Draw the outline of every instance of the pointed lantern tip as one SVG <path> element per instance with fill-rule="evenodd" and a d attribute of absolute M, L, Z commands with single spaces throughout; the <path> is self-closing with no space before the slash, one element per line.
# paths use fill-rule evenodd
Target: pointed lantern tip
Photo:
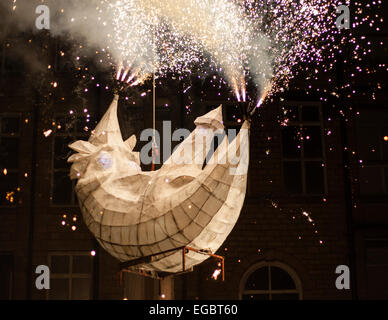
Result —
<path fill-rule="evenodd" d="M 116 94 L 111 104 L 106 112 L 94 130 L 94 134 L 90 137 L 89 141 L 95 145 L 108 144 L 118 144 L 123 143 L 123 141 L 119 124 L 117 110 L 118 104 L 118 100 L 119 96 Z"/>
<path fill-rule="evenodd" d="M 223 121 L 222 106 L 221 104 L 218 108 L 212 110 L 206 114 L 197 118 L 194 122 L 197 126 L 202 124 L 208 125 L 215 128 L 216 129 L 224 129 Z"/>

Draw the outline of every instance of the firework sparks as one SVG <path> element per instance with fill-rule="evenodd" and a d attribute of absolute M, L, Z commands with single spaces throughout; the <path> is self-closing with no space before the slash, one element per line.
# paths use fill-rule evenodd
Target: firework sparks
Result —
<path fill-rule="evenodd" d="M 221 269 L 218 269 L 214 270 L 214 271 L 211 277 L 212 279 L 217 280 L 219 275 L 220 275 L 222 271 Z"/>
<path fill-rule="evenodd" d="M 265 72 L 270 64 L 269 58 L 263 44 L 259 46 L 251 46 L 258 31 L 251 28 L 252 24 L 249 17 L 245 13 L 245 8 L 237 3 L 225 0 L 208 1 L 202 0 L 156 1 L 124 0 L 113 3 L 105 0 L 106 10 L 112 12 L 114 33 L 110 47 L 117 49 L 118 60 L 126 63 L 133 60 L 133 67 L 137 70 L 131 74 L 138 77 L 132 85 L 140 84 L 153 72 L 162 76 L 169 72 L 176 72 L 180 74 L 190 73 L 194 64 L 199 65 L 203 70 L 207 68 L 222 69 L 224 77 L 231 83 L 235 83 L 236 97 L 246 100 L 245 76 L 249 62 L 247 57 L 260 58 L 253 61 L 261 73 L 254 76 L 264 79 L 270 78 L 272 72 Z M 117 80 L 124 81 L 125 77 L 122 73 L 122 63 L 118 63 Z M 266 41 L 265 36 L 261 34 L 260 39 Z M 252 50 L 256 50 L 255 57 Z"/>
<path fill-rule="evenodd" d="M 372 51 L 360 43 L 368 40 L 353 35 L 352 31 L 342 31 L 336 28 L 337 7 L 351 1 L 331 0 L 169 0 L 122 0 L 118 1 L 106 0 L 92 0 L 73 11 L 67 0 L 60 12 L 69 24 L 63 27 L 67 31 L 82 34 L 92 45 L 97 44 L 100 64 L 114 66 L 116 80 L 132 86 L 142 84 L 154 72 L 159 79 L 171 73 L 177 74 L 180 80 L 186 75 L 191 75 L 194 70 L 207 76 L 217 71 L 227 81 L 239 101 L 250 101 L 259 107 L 267 97 L 275 93 L 285 91 L 290 81 L 303 69 L 312 74 L 307 80 L 314 80 L 323 72 L 328 72 L 334 68 L 342 47 L 346 45 L 352 52 L 355 60 L 361 59 Z M 382 16 L 368 14 L 368 7 L 381 5 L 381 0 L 377 0 L 369 4 L 358 2 L 353 3 L 352 30 L 364 25 L 379 31 L 378 23 L 382 21 Z M 372 72 L 368 68 L 359 68 L 354 72 Z M 98 33 L 90 33 L 91 25 L 98 28 Z"/>
<path fill-rule="evenodd" d="M 333 65 L 335 45 L 335 37 L 341 33 L 336 27 L 336 7 L 341 4 L 339 0 L 324 1 L 316 0 L 293 1 L 289 0 L 262 1 L 244 0 L 237 1 L 217 0 L 167 0 L 162 2 L 158 0 L 143 1 L 139 0 L 123 0 L 112 3 L 105 0 L 106 10 L 111 11 L 113 18 L 114 33 L 111 38 L 119 53 L 121 61 L 131 61 L 137 70 L 128 79 L 138 78 L 132 85 L 142 83 L 152 71 L 163 77 L 167 72 L 191 73 L 193 63 L 199 64 L 203 69 L 210 68 L 222 71 L 224 76 L 230 83 L 238 100 L 246 101 L 248 97 L 246 82 L 252 81 L 258 88 L 257 106 L 261 105 L 267 96 L 275 92 L 284 90 L 295 74 L 296 65 L 303 63 L 311 63 L 329 70 Z M 329 53 L 328 67 L 324 66 L 324 51 Z M 357 26 L 367 22 L 367 18 L 363 21 L 355 18 Z M 126 76 L 125 71 L 121 78 L 123 82 Z M 118 80 L 122 72 L 118 71 Z M 361 15 L 362 10 L 355 10 Z"/>

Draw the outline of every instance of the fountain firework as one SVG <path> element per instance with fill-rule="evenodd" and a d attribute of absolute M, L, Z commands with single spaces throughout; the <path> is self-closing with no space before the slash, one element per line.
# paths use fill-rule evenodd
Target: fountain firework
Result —
<path fill-rule="evenodd" d="M 336 8 L 342 2 L 337 0 L 326 1 L 318 0 L 264 0 L 260 1 L 248 0 L 233 1 L 225 0 L 152 0 L 148 1 L 134 0 L 123 0 L 114 2 L 105 0 L 106 10 L 111 12 L 115 32 L 111 38 L 120 62 L 135 60 L 143 65 L 137 69 L 140 84 L 152 72 L 162 76 L 171 71 L 181 74 L 190 74 L 194 63 L 204 70 L 211 66 L 216 70 L 222 70 L 222 74 L 232 87 L 238 101 L 247 101 L 246 83 L 252 81 L 257 88 L 256 98 L 258 107 L 269 94 L 283 90 L 294 76 L 296 65 L 300 63 L 311 63 L 321 67 L 326 71 L 335 61 L 334 52 L 338 48 L 335 44 L 335 38 L 340 32 L 336 27 Z"/>
<path fill-rule="evenodd" d="M 298 66 L 308 65 L 308 70 L 318 74 L 318 70 L 326 72 L 334 68 L 338 53 L 347 40 L 354 60 L 360 61 L 366 53 L 361 44 L 362 39 L 337 29 L 336 24 L 337 15 L 336 10 L 339 5 L 350 3 L 339 0 L 161 0 L 92 0 L 85 2 L 66 0 L 45 0 L 52 12 L 61 12 L 59 21 L 52 21 L 50 32 L 54 35 L 69 33 L 76 39 L 80 39 L 106 57 L 99 59 L 103 65 L 112 64 L 116 71 L 116 79 L 130 86 L 140 84 L 154 73 L 160 78 L 172 72 L 182 76 L 189 74 L 195 69 L 205 71 L 210 70 L 219 72 L 230 85 L 237 98 L 242 101 L 255 99 L 261 103 L 268 95 L 285 90 L 289 82 L 298 72 Z M 383 19 L 378 15 L 371 16 L 367 12 L 368 6 L 381 5 L 381 0 L 377 0 L 372 3 L 353 2 L 352 25 L 353 29 L 363 25 L 378 29 L 375 25 Z M 27 19 L 34 10 L 25 10 L 18 4 L 15 13 L 15 18 L 19 13 L 19 24 L 34 25 Z M 34 6 L 33 1 L 23 2 L 23 6 Z M 247 89 L 247 83 L 255 85 L 256 90 Z"/>

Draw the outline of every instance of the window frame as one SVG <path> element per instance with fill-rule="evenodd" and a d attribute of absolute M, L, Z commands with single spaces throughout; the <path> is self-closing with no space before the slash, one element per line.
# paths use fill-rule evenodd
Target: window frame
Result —
<path fill-rule="evenodd" d="M 328 194 L 327 171 L 326 150 L 324 134 L 325 131 L 323 118 L 322 103 L 315 101 L 294 101 L 290 100 L 281 104 L 280 107 L 298 107 L 298 117 L 297 121 L 293 120 L 290 120 L 285 127 L 297 127 L 301 128 L 306 127 L 319 127 L 320 129 L 322 156 L 318 158 L 314 157 L 306 157 L 304 153 L 304 143 L 301 144 L 300 155 L 301 156 L 293 158 L 283 156 L 283 141 L 281 138 L 282 172 L 282 178 L 284 190 L 289 193 L 296 196 L 320 196 Z M 306 166 L 306 162 L 319 162 L 324 164 L 323 169 L 323 193 L 307 193 Z M 300 193 L 291 192 L 286 189 L 285 183 L 284 164 L 286 162 L 299 162 L 301 167 L 301 181 L 302 189 Z M 302 109 L 307 106 L 313 106 L 318 108 L 319 117 L 319 121 L 303 121 L 302 116 Z M 283 130 L 282 126 L 281 130 Z"/>
<path fill-rule="evenodd" d="M 72 294 L 72 285 L 73 279 L 90 279 L 90 296 L 89 300 L 93 300 L 93 291 L 94 285 L 93 281 L 94 277 L 94 264 L 91 260 L 91 269 L 89 274 L 83 273 L 72 273 L 73 265 L 73 256 L 88 256 L 92 259 L 90 251 L 58 251 L 56 252 L 50 252 L 48 255 L 48 265 L 50 272 L 50 279 L 68 279 L 69 283 L 68 291 L 68 296 L 67 300 L 73 300 L 71 296 Z M 69 256 L 69 269 L 68 273 L 51 273 L 52 265 L 52 256 Z M 46 290 L 46 300 L 50 300 L 50 290 Z"/>
<path fill-rule="evenodd" d="M 272 294 L 288 294 L 295 293 L 299 295 L 298 300 L 303 300 L 303 290 L 302 283 L 300 279 L 295 270 L 286 264 L 279 261 L 261 261 L 250 266 L 245 272 L 242 277 L 240 281 L 239 290 L 239 300 L 242 300 L 243 294 L 268 294 L 270 300 L 272 300 Z M 287 289 L 283 290 L 279 289 L 273 290 L 271 288 L 271 267 L 277 267 L 288 273 L 287 274 L 291 277 L 295 284 L 295 289 Z M 256 271 L 264 267 L 268 267 L 269 277 L 268 276 L 269 285 L 268 290 L 245 290 L 246 283 L 249 277 Z"/>

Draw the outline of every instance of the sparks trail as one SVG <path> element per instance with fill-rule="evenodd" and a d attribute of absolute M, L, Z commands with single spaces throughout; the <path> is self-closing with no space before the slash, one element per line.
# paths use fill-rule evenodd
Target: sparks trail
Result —
<path fill-rule="evenodd" d="M 364 51 L 360 45 L 363 40 L 350 35 L 347 30 L 338 30 L 335 23 L 337 18 L 336 8 L 343 2 L 339 0 L 263 0 L 259 1 L 247 0 L 123 0 L 119 1 L 103 0 L 91 0 L 89 5 L 78 12 L 72 12 L 67 8 L 63 11 L 69 20 L 78 23 L 74 28 L 87 38 L 93 35 L 87 33 L 85 26 L 92 21 L 94 29 L 97 22 L 100 33 L 92 36 L 99 47 L 98 51 L 106 55 L 106 59 L 100 59 L 101 65 L 112 64 L 116 70 L 115 79 L 132 86 L 142 84 L 154 72 L 161 78 L 173 74 L 182 77 L 191 75 L 196 69 L 204 73 L 209 70 L 217 70 L 228 83 L 237 100 L 243 102 L 256 100 L 259 107 L 267 97 L 286 90 L 289 83 L 302 69 L 312 74 L 311 79 L 334 68 L 342 46 L 347 45 L 356 59 L 364 58 Z M 382 2 L 378 0 L 370 4 L 354 3 L 353 30 L 365 24 L 378 30 L 378 23 L 382 18 L 378 15 L 368 15 L 367 6 L 379 6 Z M 248 90 L 248 84 L 253 84 L 255 88 Z M 96 20 L 88 19 L 98 15 Z"/>

